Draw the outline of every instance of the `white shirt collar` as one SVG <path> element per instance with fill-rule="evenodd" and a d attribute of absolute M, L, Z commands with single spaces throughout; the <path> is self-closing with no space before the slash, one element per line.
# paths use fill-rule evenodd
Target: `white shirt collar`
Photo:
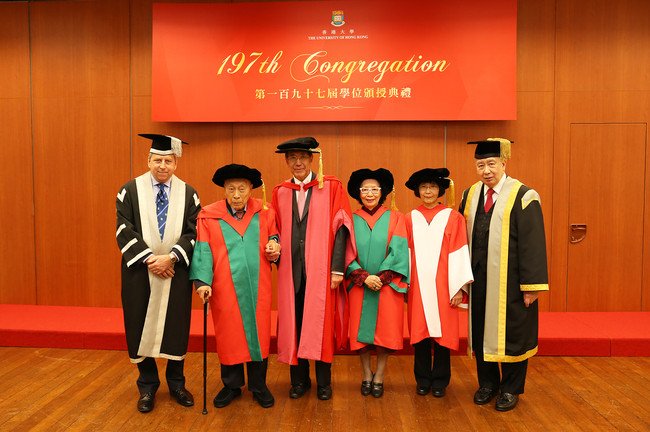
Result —
<path fill-rule="evenodd" d="M 151 180 L 152 182 L 152 186 L 156 186 L 160 183 L 150 174 Z M 171 186 L 171 176 L 168 181 L 164 183 L 162 184 L 165 184 L 169 189 Z"/>
<path fill-rule="evenodd" d="M 494 195 L 498 196 L 505 182 L 507 175 L 506 176 L 505 172 L 500 180 L 494 188 L 492 188 L 494 192 Z M 484 189 L 484 198 L 487 194 L 488 189 L 487 185 Z"/>
<path fill-rule="evenodd" d="M 300 184 L 301 183 L 306 184 L 310 182 L 312 180 L 313 172 L 310 171 L 310 172 L 305 179 L 301 181 L 299 180 L 295 177 L 293 177 L 293 179 L 296 184 Z"/>

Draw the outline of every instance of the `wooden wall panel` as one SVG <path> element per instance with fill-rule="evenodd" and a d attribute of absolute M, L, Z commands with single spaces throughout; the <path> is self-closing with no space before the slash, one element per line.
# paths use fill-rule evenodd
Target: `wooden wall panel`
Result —
<path fill-rule="evenodd" d="M 0 303 L 11 303 L 30 304 L 36 302 L 34 232 L 33 183 L 30 104 L 28 3 L 0 3 L 0 68 L 4 77 L 0 80 L 0 132 L 3 140 L 3 168 L 0 172 L 0 200 L 2 207 L 0 214 L 0 226 L 2 230 L 0 237 Z"/>
<path fill-rule="evenodd" d="M 553 277 L 552 284 L 556 289 L 550 293 L 552 300 L 553 310 L 566 310 L 568 245 L 569 213 L 569 199 L 568 190 L 570 167 L 571 124 L 580 123 L 642 123 L 647 125 L 650 118 L 650 92 L 635 92 L 633 98 L 629 97 L 630 92 L 559 92 L 556 97 L 556 110 L 555 143 L 553 163 L 554 167 L 553 189 L 554 197 L 554 216 L 551 234 L 555 240 L 553 244 L 552 259 Z M 648 299 L 650 295 L 650 261 L 647 256 L 650 249 L 650 226 L 647 215 L 642 222 L 645 228 L 643 232 L 644 238 L 642 305 L 642 310 L 650 310 Z M 650 211 L 650 180 L 646 169 L 645 190 L 643 194 L 645 200 L 645 215 Z M 645 155 L 629 154 L 630 158 L 644 157 L 649 154 L 647 136 Z M 607 211 L 625 211 L 625 208 L 608 208 Z M 593 178 L 596 189 L 599 181 L 606 181 L 606 179 Z M 625 287 L 615 286 L 612 290 L 623 291 Z M 611 175 L 626 175 L 620 172 L 612 172 Z"/>
<path fill-rule="evenodd" d="M 150 0 L 130 0 L 131 56 L 131 74 L 130 78 L 132 91 L 132 96 L 136 98 L 144 96 L 151 98 L 151 78 L 152 64 L 151 60 L 152 48 L 152 6 L 153 2 Z"/>
<path fill-rule="evenodd" d="M 552 285 L 555 289 L 550 292 L 553 310 L 567 310 L 567 281 L 568 237 L 568 211 L 569 207 L 567 186 L 569 181 L 571 124 L 580 123 L 647 123 L 650 119 L 650 96 L 647 72 L 650 68 L 649 31 L 650 25 L 650 2 L 629 0 L 614 2 L 580 0 L 582 1 L 559 1 L 557 7 L 556 89 L 553 167 L 554 218 L 551 234 L 554 239 L 552 255 Z M 650 310 L 650 260 L 648 256 L 650 250 L 649 225 L 646 215 L 644 223 L 643 283 L 641 305 L 642 310 Z M 646 170 L 645 215 L 650 211 L 649 179 Z M 623 294 L 625 287 L 615 286 L 610 288 Z M 596 184 L 604 179 L 594 179 Z M 611 211 L 625 211 L 615 208 Z"/>
<path fill-rule="evenodd" d="M 128 0 L 112 2 L 31 2 L 31 24 L 34 142 L 34 159 L 37 265 L 37 303 L 44 304 L 101 306 L 119 306 L 119 253 L 115 241 L 115 197 L 118 189 L 129 176 L 129 49 Z"/>
<path fill-rule="evenodd" d="M 556 0 L 533 0 L 523 1 L 519 0 L 518 5 L 517 42 L 517 88 L 519 92 L 526 91 L 554 91 L 555 41 L 555 10 Z"/>
<path fill-rule="evenodd" d="M 615 2 L 606 0 L 566 0 L 557 2 L 557 52 L 556 89 L 560 91 L 650 91 L 650 81 L 647 74 L 647 67 L 650 63 L 650 3 L 646 0 L 620 0 Z"/>
<path fill-rule="evenodd" d="M 643 238 L 643 247 L 642 266 L 643 270 L 641 296 L 641 311 L 650 311 L 650 216 L 650 132 L 648 131 L 650 115 L 650 92 L 645 92 L 645 99 L 646 119 L 645 124 L 647 133 L 645 142 L 646 146 L 645 157 L 646 155 L 645 184 L 643 197 L 644 199 Z"/>

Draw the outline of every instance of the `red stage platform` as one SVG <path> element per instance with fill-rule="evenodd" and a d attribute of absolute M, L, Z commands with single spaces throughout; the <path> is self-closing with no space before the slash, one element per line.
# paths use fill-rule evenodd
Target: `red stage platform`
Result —
<path fill-rule="evenodd" d="M 126 349 L 121 308 L 106 308 L 18 305 L 0 305 L 0 346 L 72 348 L 122 350 Z M 539 339 L 539 354 L 553 356 L 650 356 L 650 312 L 546 312 L 540 314 Z M 189 351 L 202 351 L 202 310 L 193 310 Z M 462 339 L 460 353 L 466 352 L 467 320 L 461 319 L 461 334 L 465 335 Z M 215 351 L 214 338 L 208 337 L 208 351 Z M 405 353 L 412 352 L 408 343 L 408 333 L 405 328 Z M 275 352 L 275 339 L 276 329 L 272 329 L 272 351 Z M 208 320 L 208 334 L 212 336 L 212 321 Z"/>

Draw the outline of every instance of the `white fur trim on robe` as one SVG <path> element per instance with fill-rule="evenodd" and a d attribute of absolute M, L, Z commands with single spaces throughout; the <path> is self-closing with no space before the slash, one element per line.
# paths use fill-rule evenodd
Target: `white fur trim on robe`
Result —
<path fill-rule="evenodd" d="M 169 205 L 165 229 L 162 241 L 158 230 L 157 217 L 151 174 L 147 172 L 135 179 L 139 201 L 139 208 L 142 227 L 142 238 L 148 244 L 155 255 L 168 254 L 176 243 L 182 234 L 185 205 L 186 186 L 184 182 L 173 175 L 169 195 Z M 160 352 L 164 331 L 172 278 L 161 278 L 149 271 L 150 294 L 146 316 L 138 352 L 138 356 L 149 357 L 163 357 L 181 360 L 175 356 L 170 356 Z"/>

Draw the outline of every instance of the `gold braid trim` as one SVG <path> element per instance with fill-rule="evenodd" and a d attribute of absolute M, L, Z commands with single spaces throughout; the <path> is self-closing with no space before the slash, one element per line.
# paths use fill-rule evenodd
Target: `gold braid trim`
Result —
<path fill-rule="evenodd" d="M 447 205 L 450 209 L 455 207 L 455 185 L 452 179 L 450 177 L 450 184 L 447 193 L 448 194 L 447 199 Z"/>
<path fill-rule="evenodd" d="M 268 209 L 267 203 L 266 190 L 265 184 L 263 180 L 262 181 L 262 193 L 263 209 L 266 210 Z"/>
<path fill-rule="evenodd" d="M 315 149 L 317 150 L 315 151 L 319 153 L 319 164 L 317 176 L 319 189 L 323 189 L 323 161 L 322 150 L 320 149 Z"/>

